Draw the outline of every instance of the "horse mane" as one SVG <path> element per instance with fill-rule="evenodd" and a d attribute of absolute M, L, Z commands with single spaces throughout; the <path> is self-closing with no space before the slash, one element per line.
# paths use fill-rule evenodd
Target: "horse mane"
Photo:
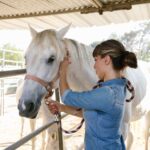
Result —
<path fill-rule="evenodd" d="M 90 89 L 95 85 L 98 80 L 98 78 L 96 75 L 95 71 L 93 67 L 94 63 L 94 60 L 92 56 L 93 49 L 90 45 L 86 45 L 77 41 L 72 39 L 65 38 L 63 39 L 64 41 L 66 50 L 68 50 L 71 57 L 71 63 L 68 70 L 68 74 L 67 78 L 70 86 L 71 86 L 71 88 L 77 91 L 89 90 Z"/>

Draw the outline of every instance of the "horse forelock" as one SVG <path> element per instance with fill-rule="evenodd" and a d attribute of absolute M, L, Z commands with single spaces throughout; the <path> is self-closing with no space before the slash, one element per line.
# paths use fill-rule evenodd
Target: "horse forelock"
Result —
<path fill-rule="evenodd" d="M 44 30 L 46 31 L 39 32 L 32 40 L 26 52 L 26 54 L 32 53 L 32 52 L 33 51 L 35 51 L 41 55 L 42 52 L 42 56 L 44 52 L 46 56 L 53 54 L 54 54 L 58 55 L 56 57 L 59 59 L 63 59 L 60 57 L 64 57 L 65 52 L 64 51 L 61 45 L 61 40 L 57 37 L 57 33 L 53 30 Z M 34 52 L 33 53 L 34 53 L 36 52 Z"/>

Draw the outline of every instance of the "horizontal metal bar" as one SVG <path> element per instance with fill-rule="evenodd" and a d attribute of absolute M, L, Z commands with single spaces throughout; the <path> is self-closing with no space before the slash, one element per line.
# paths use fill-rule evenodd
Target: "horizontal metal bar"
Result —
<path fill-rule="evenodd" d="M 20 140 L 15 143 L 11 145 L 5 149 L 3 150 L 17 150 L 15 149 L 19 147 L 37 135 L 52 125 L 58 122 L 56 121 L 51 121 L 49 122 L 45 125 L 38 129 L 34 131 Z"/>
<path fill-rule="evenodd" d="M 21 61 L 10 60 L 4 59 L 0 59 L 0 61 L 9 62 L 18 63 L 22 63 L 23 64 L 25 62 Z"/>
<path fill-rule="evenodd" d="M 0 71 L 0 78 L 8 77 L 12 76 L 21 75 L 26 73 L 26 69 L 22 69 L 18 70 L 14 70 L 4 71 Z"/>
<path fill-rule="evenodd" d="M 23 51 L 17 50 L 14 51 L 14 50 L 0 49 L 1 52 L 5 52 L 16 53 L 22 53 L 23 55 Z"/>

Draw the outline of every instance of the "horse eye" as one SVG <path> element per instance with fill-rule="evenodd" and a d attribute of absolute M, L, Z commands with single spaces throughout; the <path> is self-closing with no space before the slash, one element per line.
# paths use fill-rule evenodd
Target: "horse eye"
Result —
<path fill-rule="evenodd" d="M 51 63 L 55 60 L 55 56 L 50 56 L 52 57 L 48 58 L 47 63 Z"/>

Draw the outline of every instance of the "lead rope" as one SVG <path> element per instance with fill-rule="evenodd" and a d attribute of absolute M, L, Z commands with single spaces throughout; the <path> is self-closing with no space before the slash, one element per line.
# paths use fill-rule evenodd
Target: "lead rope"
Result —
<path fill-rule="evenodd" d="M 68 134 L 72 134 L 78 131 L 82 126 L 84 122 L 84 119 L 82 119 L 80 123 L 76 128 L 69 131 L 65 130 L 66 129 L 61 128 L 64 133 Z M 79 111 L 82 109 L 78 110 Z"/>
<path fill-rule="evenodd" d="M 55 117 L 56 120 L 58 125 L 64 133 L 69 134 L 71 134 L 77 132 L 82 126 L 84 122 L 84 119 L 82 119 L 79 125 L 74 129 L 70 131 L 68 131 L 62 128 L 60 124 L 59 117 L 60 119 L 60 113 L 58 112 L 56 112 Z M 45 97 L 44 100 L 45 98 L 45 104 L 48 105 L 49 105 L 49 99 L 48 101 L 49 97 L 51 97 L 53 95 L 53 91 L 48 91 L 48 92 Z M 81 111 L 81 108 L 77 109 L 75 110 L 77 111 Z"/>
<path fill-rule="evenodd" d="M 126 99 L 126 102 L 130 102 L 134 99 L 135 95 L 135 91 L 133 86 L 129 80 L 127 78 L 123 77 L 122 78 L 122 79 L 126 79 L 127 83 L 126 82 L 126 87 L 131 94 L 131 97 L 128 99 Z"/>

